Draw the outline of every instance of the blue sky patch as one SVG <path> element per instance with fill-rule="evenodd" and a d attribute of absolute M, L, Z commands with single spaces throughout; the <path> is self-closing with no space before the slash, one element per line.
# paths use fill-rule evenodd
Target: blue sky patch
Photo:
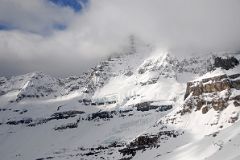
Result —
<path fill-rule="evenodd" d="M 62 24 L 54 24 L 53 27 L 54 28 L 58 30 L 64 30 L 68 27 L 66 25 Z"/>
<path fill-rule="evenodd" d="M 10 25 L 2 23 L 0 23 L 0 30 L 10 30 L 14 28 L 10 26 Z"/>
<path fill-rule="evenodd" d="M 64 7 L 68 7 L 72 8 L 75 12 L 77 12 L 81 11 L 83 7 L 82 4 L 85 4 L 89 1 L 87 0 L 48 0 L 51 2 L 59 6 Z"/>
<path fill-rule="evenodd" d="M 47 32 L 47 33 L 53 29 L 54 30 L 63 30 L 67 29 L 68 24 L 67 24 L 64 22 L 48 22 L 50 23 L 45 25 L 47 26 L 43 26 L 43 28 L 40 27 L 40 29 L 36 28 L 31 29 L 31 27 L 26 27 L 26 30 L 23 24 L 22 26 L 18 24 L 11 20 L 10 22 L 6 22 L 7 20 L 5 21 L 0 21 L 0 31 L 4 31 L 19 30 L 23 30 L 31 32 L 38 33 Z M 47 0 L 48 3 L 49 1 L 49 5 L 54 5 L 60 8 L 62 8 L 66 7 L 71 8 L 74 12 L 78 13 L 88 4 L 89 0 Z M 32 19 L 30 18 L 29 22 L 31 22 Z"/>

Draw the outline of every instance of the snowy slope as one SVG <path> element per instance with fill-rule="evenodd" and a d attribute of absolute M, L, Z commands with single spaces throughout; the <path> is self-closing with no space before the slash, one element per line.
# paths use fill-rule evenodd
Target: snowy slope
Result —
<path fill-rule="evenodd" d="M 130 36 L 130 45 L 115 55 L 101 62 L 95 67 L 78 77 L 74 76 L 62 79 L 52 77 L 40 72 L 31 73 L 10 78 L 0 77 L 0 158 L 6 160 L 22 159 L 26 160 L 65 159 L 108 159 L 112 160 L 119 159 L 151 159 L 172 160 L 180 159 L 199 160 L 230 159 L 234 160 L 240 157 L 239 150 L 240 143 L 239 112 L 240 78 L 238 61 L 240 57 L 238 54 L 214 55 L 199 57 L 187 57 L 180 59 L 166 51 L 158 50 Z"/>

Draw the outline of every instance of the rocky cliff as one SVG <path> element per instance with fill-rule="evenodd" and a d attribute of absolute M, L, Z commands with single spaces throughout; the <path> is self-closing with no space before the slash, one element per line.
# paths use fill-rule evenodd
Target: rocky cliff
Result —
<path fill-rule="evenodd" d="M 240 95 L 234 95 L 233 93 L 239 90 L 240 90 L 240 74 L 228 75 L 224 74 L 224 75 L 217 76 L 200 80 L 201 81 L 188 82 L 187 85 L 186 93 L 184 97 L 186 100 L 182 111 L 180 112 L 183 114 L 187 112 L 189 112 L 190 113 L 193 109 L 198 110 L 202 110 L 203 115 L 213 108 L 216 111 L 221 111 L 225 109 L 230 103 L 233 103 L 237 108 L 239 105 L 239 101 L 240 101 L 239 97 Z"/>

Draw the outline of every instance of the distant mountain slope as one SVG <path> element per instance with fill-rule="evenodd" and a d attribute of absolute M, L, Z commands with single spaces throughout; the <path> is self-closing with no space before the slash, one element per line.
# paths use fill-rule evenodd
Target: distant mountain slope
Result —
<path fill-rule="evenodd" d="M 0 154 L 2 159 L 7 160 L 22 159 L 26 160 L 69 159 L 73 160 L 80 159 L 105 159 L 116 160 L 142 159 L 179 160 L 183 159 L 210 160 L 220 159 L 235 160 L 239 158 L 240 134 L 239 122 L 240 104 L 240 77 L 239 54 L 213 54 L 205 56 L 177 58 L 171 53 L 155 50 L 149 45 L 131 36 L 129 46 L 99 64 L 79 77 L 73 76 L 66 78 L 55 78 L 40 72 L 36 72 L 10 78 L 0 77 Z"/>

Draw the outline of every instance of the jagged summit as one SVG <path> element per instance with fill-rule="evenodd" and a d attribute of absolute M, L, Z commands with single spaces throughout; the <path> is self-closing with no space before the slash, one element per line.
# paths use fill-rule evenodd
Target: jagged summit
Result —
<path fill-rule="evenodd" d="M 16 101 L 20 101 L 21 99 L 26 97 L 31 98 L 35 98 L 52 96 L 55 97 L 59 95 L 59 90 L 60 92 L 62 86 L 61 81 L 53 77 L 47 75 L 42 72 L 35 72 L 31 74 L 30 78 L 26 81 L 24 85 L 21 89 L 17 96 L 17 97 Z"/>
<path fill-rule="evenodd" d="M 29 73 L 24 75 L 13 77 L 9 78 L 11 79 L 6 80 L 1 83 L 0 90 L 5 94 L 9 93 L 9 92 L 13 93 L 14 92 L 17 94 L 16 99 L 16 101 L 19 101 L 24 98 L 37 98 L 49 96 L 57 93 L 60 89 L 60 84 L 61 86 L 60 80 L 57 79 L 51 76 L 47 75 L 42 72 L 36 71 L 38 72 Z"/>

